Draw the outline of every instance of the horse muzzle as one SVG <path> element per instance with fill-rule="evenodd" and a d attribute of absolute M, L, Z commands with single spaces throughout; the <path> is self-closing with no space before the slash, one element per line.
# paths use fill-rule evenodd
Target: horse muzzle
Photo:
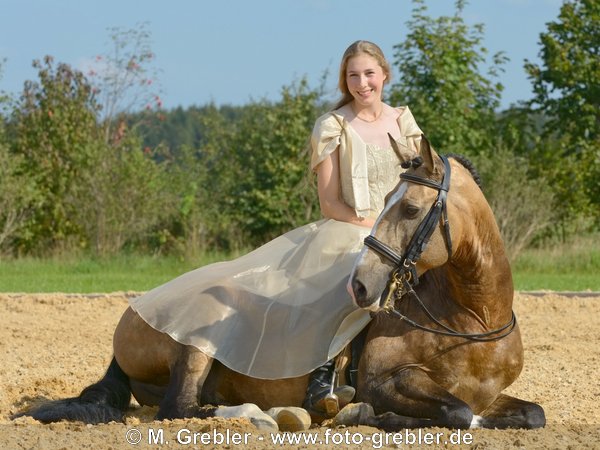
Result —
<path fill-rule="evenodd" d="M 361 257 L 354 268 L 347 284 L 347 289 L 355 304 L 360 308 L 375 311 L 380 308 L 380 304 L 381 294 L 385 288 L 385 279 L 382 284 L 377 281 L 374 272 L 368 268 L 368 264 L 366 264 L 363 257 Z"/>

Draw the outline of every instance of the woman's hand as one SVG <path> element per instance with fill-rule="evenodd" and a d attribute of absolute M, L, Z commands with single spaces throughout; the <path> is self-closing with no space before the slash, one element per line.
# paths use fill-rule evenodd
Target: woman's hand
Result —
<path fill-rule="evenodd" d="M 315 168 L 317 174 L 318 186 L 318 194 L 322 213 L 324 217 L 355 224 L 369 228 L 373 227 L 375 221 L 370 218 L 362 218 L 357 216 L 353 208 L 349 206 L 342 200 L 339 167 L 339 151 L 337 149 Z"/>

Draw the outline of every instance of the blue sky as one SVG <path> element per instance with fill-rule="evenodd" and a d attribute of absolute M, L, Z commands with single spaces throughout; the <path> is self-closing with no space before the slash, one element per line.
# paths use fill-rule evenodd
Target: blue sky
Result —
<path fill-rule="evenodd" d="M 212 101 L 218 104 L 243 104 L 253 99 L 278 99 L 281 87 L 305 75 L 315 87 L 325 70 L 329 71 L 328 91 L 335 95 L 335 79 L 341 54 L 350 43 L 358 39 L 366 39 L 378 43 L 389 59 L 393 61 L 393 46 L 404 40 L 412 6 L 409 0 L 175 0 L 101 0 L 0 0 L 0 60 L 5 59 L 0 80 L 0 91 L 16 94 L 22 91 L 24 81 L 37 79 L 30 62 L 47 54 L 80 69 L 95 56 L 110 51 L 109 27 L 134 28 L 138 23 L 147 22 L 156 59 L 164 107 L 202 105 Z M 468 23 L 483 23 L 485 27 L 485 44 L 491 54 L 503 50 L 510 59 L 501 80 L 505 87 L 501 106 L 531 98 L 531 85 L 523 69 L 523 59 L 538 61 L 539 34 L 545 30 L 547 22 L 556 20 L 562 0 L 472 0 L 465 8 L 464 16 Z M 449 15 L 454 11 L 454 0 L 426 0 L 430 16 Z"/>

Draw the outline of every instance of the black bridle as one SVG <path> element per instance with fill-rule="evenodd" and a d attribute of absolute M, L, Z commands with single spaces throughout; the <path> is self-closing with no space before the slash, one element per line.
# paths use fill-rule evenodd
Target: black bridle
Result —
<path fill-rule="evenodd" d="M 448 160 L 445 156 L 439 155 L 444 165 L 444 175 L 441 183 L 406 173 L 400 175 L 401 179 L 432 188 L 438 190 L 438 194 L 428 213 L 418 226 L 406 249 L 405 254 L 401 256 L 390 247 L 371 235 L 367 236 L 364 241 L 366 245 L 391 261 L 396 267 L 394 271 L 399 278 L 407 278 L 412 284 L 417 285 L 418 281 L 416 270 L 416 263 L 424 250 L 441 217 L 442 225 L 445 231 L 445 240 L 449 258 L 452 253 L 452 247 L 446 206 L 447 196 L 450 186 L 451 168 Z"/>
<path fill-rule="evenodd" d="M 390 261 L 394 265 L 388 285 L 388 293 L 381 306 L 387 311 L 394 314 L 414 327 L 432 333 L 456 337 L 460 337 L 475 341 L 491 341 L 500 339 L 511 333 L 516 325 L 516 318 L 513 311 L 510 322 L 499 328 L 485 333 L 461 333 L 446 326 L 433 316 L 413 289 L 419 282 L 416 270 L 416 264 L 439 222 L 442 226 L 449 260 L 452 255 L 452 245 L 447 210 L 447 195 L 450 187 L 451 167 L 447 157 L 439 155 L 444 165 L 444 174 L 441 183 L 407 173 L 400 174 L 401 179 L 437 190 L 438 194 L 429 211 L 415 231 L 403 255 L 399 255 L 396 251 L 372 235 L 367 236 L 364 241 L 365 245 Z M 423 326 L 408 318 L 395 309 L 395 300 L 403 298 L 406 294 L 415 298 L 428 317 L 444 330 L 435 329 Z"/>

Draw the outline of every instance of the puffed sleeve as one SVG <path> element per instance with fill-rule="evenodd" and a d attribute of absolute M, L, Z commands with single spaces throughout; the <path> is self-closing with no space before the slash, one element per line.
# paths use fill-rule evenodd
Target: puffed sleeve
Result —
<path fill-rule="evenodd" d="M 422 132 L 408 106 L 402 106 L 397 108 L 400 113 L 398 120 L 399 127 L 402 140 L 406 139 L 406 145 L 416 152 L 419 152 Z"/>
<path fill-rule="evenodd" d="M 311 150 L 312 148 L 310 167 L 313 170 L 332 153 L 333 153 L 340 144 L 340 139 L 342 131 L 342 125 L 333 113 L 326 113 L 316 120 L 311 137 Z"/>

